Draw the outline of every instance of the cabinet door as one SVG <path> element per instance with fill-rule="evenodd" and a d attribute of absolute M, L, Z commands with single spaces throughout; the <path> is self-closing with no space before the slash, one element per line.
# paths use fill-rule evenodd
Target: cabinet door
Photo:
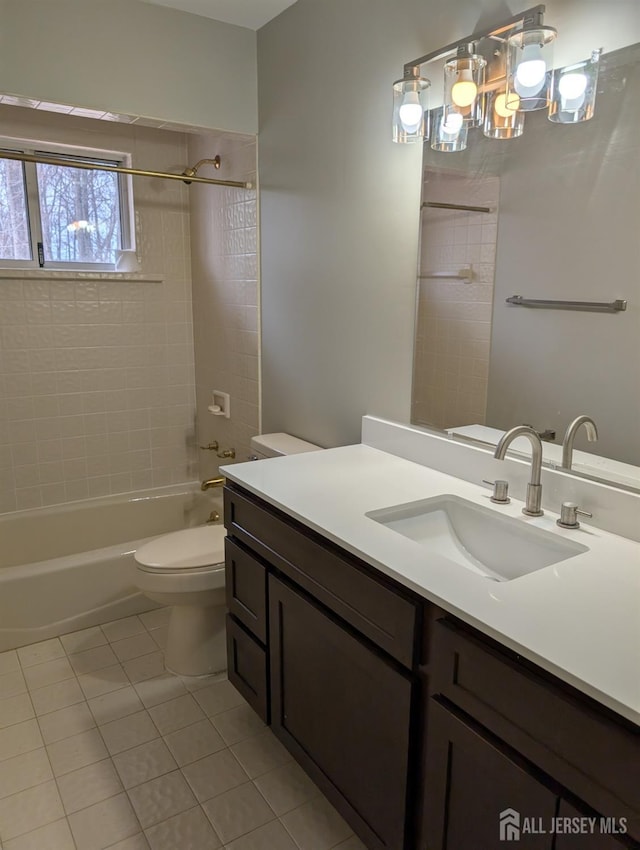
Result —
<path fill-rule="evenodd" d="M 617 820 L 598 817 L 579 810 L 565 800 L 561 800 L 558 816 L 558 831 L 554 850 L 624 850 L 631 845 L 612 834 L 614 829 L 620 830 L 622 824 Z"/>
<path fill-rule="evenodd" d="M 409 677 L 370 649 L 340 624 L 289 586 L 270 575 L 269 580 L 271 690 L 272 728 L 369 847 L 375 849 L 405 850 L 405 835 L 412 682 Z"/>
<path fill-rule="evenodd" d="M 517 841 L 517 850 L 551 850 L 554 836 L 550 834 L 552 820 L 556 813 L 557 797 L 536 779 L 517 758 L 506 752 L 499 743 L 484 736 L 480 730 L 448 710 L 437 701 L 431 700 L 428 708 L 427 755 L 424 796 L 424 823 L 421 850 L 497 850 Z"/>

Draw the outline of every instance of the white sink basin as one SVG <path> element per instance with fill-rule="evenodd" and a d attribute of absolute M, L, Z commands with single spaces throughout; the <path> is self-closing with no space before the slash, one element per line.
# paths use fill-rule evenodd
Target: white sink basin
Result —
<path fill-rule="evenodd" d="M 533 526 L 522 520 L 500 515 L 497 511 L 453 495 L 440 496 L 368 512 L 366 516 L 384 525 L 395 532 L 420 544 L 429 552 L 443 556 L 479 575 L 495 581 L 508 581 L 514 579 L 588 551 L 588 547 Z"/>

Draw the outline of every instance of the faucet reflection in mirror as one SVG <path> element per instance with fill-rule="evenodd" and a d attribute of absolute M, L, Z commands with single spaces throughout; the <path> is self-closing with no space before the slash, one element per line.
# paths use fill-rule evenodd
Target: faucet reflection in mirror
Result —
<path fill-rule="evenodd" d="M 540 5 L 515 15 L 488 31 L 474 33 L 405 64 L 403 78 L 393 83 L 393 141 L 400 143 L 421 143 L 432 136 L 434 150 L 449 152 L 465 150 L 467 130 L 481 126 L 487 138 L 510 139 L 523 135 L 525 113 L 547 108 L 549 120 L 559 123 L 576 123 L 586 121 L 593 117 L 601 49 L 593 51 L 589 59 L 563 68 L 553 69 L 553 47 L 558 31 L 543 24 L 545 6 Z M 422 75 L 422 66 L 446 59 L 444 66 L 444 104 L 430 113 L 428 99 L 431 81 Z"/>

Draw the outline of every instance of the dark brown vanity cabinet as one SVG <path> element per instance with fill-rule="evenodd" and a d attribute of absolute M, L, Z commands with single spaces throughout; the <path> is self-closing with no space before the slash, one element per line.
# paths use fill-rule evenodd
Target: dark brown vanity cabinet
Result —
<path fill-rule="evenodd" d="M 241 489 L 229 486 L 225 492 L 229 678 L 333 803 L 371 850 L 405 850 L 412 845 L 410 818 L 411 745 L 417 706 L 417 680 L 423 603 L 420 599 L 375 575 L 374 571 L 337 547 Z"/>
<path fill-rule="evenodd" d="M 499 850 L 511 846 L 525 850 L 623 850 L 640 847 L 640 742 L 638 729 L 579 692 L 392 581 L 320 535 L 234 484 L 225 488 L 227 628 L 229 678 L 351 825 L 370 850 Z M 598 818 L 595 834 L 553 833 L 552 823 L 582 817 Z M 517 842 L 500 840 L 500 817 L 528 820 Z M 600 830 L 600 817 L 616 819 L 609 832 Z M 504 821 L 505 836 L 518 824 Z M 610 834 L 626 824 L 626 835 Z"/>
<path fill-rule="evenodd" d="M 493 850 L 506 845 L 500 840 L 500 817 L 510 809 L 528 826 L 516 846 L 544 850 L 619 850 L 640 845 L 640 740 L 636 728 L 466 626 L 446 616 L 435 623 L 432 636 L 432 659 L 423 758 L 426 767 L 423 787 L 420 850 Z M 591 818 L 582 825 L 565 819 Z"/>

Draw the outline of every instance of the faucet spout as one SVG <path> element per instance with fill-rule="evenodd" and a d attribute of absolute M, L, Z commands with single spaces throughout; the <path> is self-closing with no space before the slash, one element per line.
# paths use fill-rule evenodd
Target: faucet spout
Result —
<path fill-rule="evenodd" d="M 531 471 L 530 481 L 527 486 L 525 507 L 521 511 L 528 516 L 541 516 L 545 512 L 541 509 L 542 489 L 540 481 L 541 477 L 542 457 L 543 451 L 539 434 L 532 427 L 525 425 L 521 425 L 513 428 L 503 434 L 495 449 L 494 457 L 500 460 L 504 460 L 507 450 L 514 439 L 523 436 L 528 438 L 532 448 Z"/>
<path fill-rule="evenodd" d="M 225 482 L 225 477 L 218 477 L 203 481 L 201 484 L 201 490 L 205 491 L 211 488 L 216 487 L 224 486 Z"/>
<path fill-rule="evenodd" d="M 561 464 L 562 468 L 571 469 L 572 467 L 573 447 L 576 435 L 580 427 L 584 425 L 586 430 L 587 438 L 590 442 L 596 441 L 598 438 L 597 426 L 591 417 L 582 414 L 571 422 L 566 431 L 563 439 L 562 462 Z"/>

